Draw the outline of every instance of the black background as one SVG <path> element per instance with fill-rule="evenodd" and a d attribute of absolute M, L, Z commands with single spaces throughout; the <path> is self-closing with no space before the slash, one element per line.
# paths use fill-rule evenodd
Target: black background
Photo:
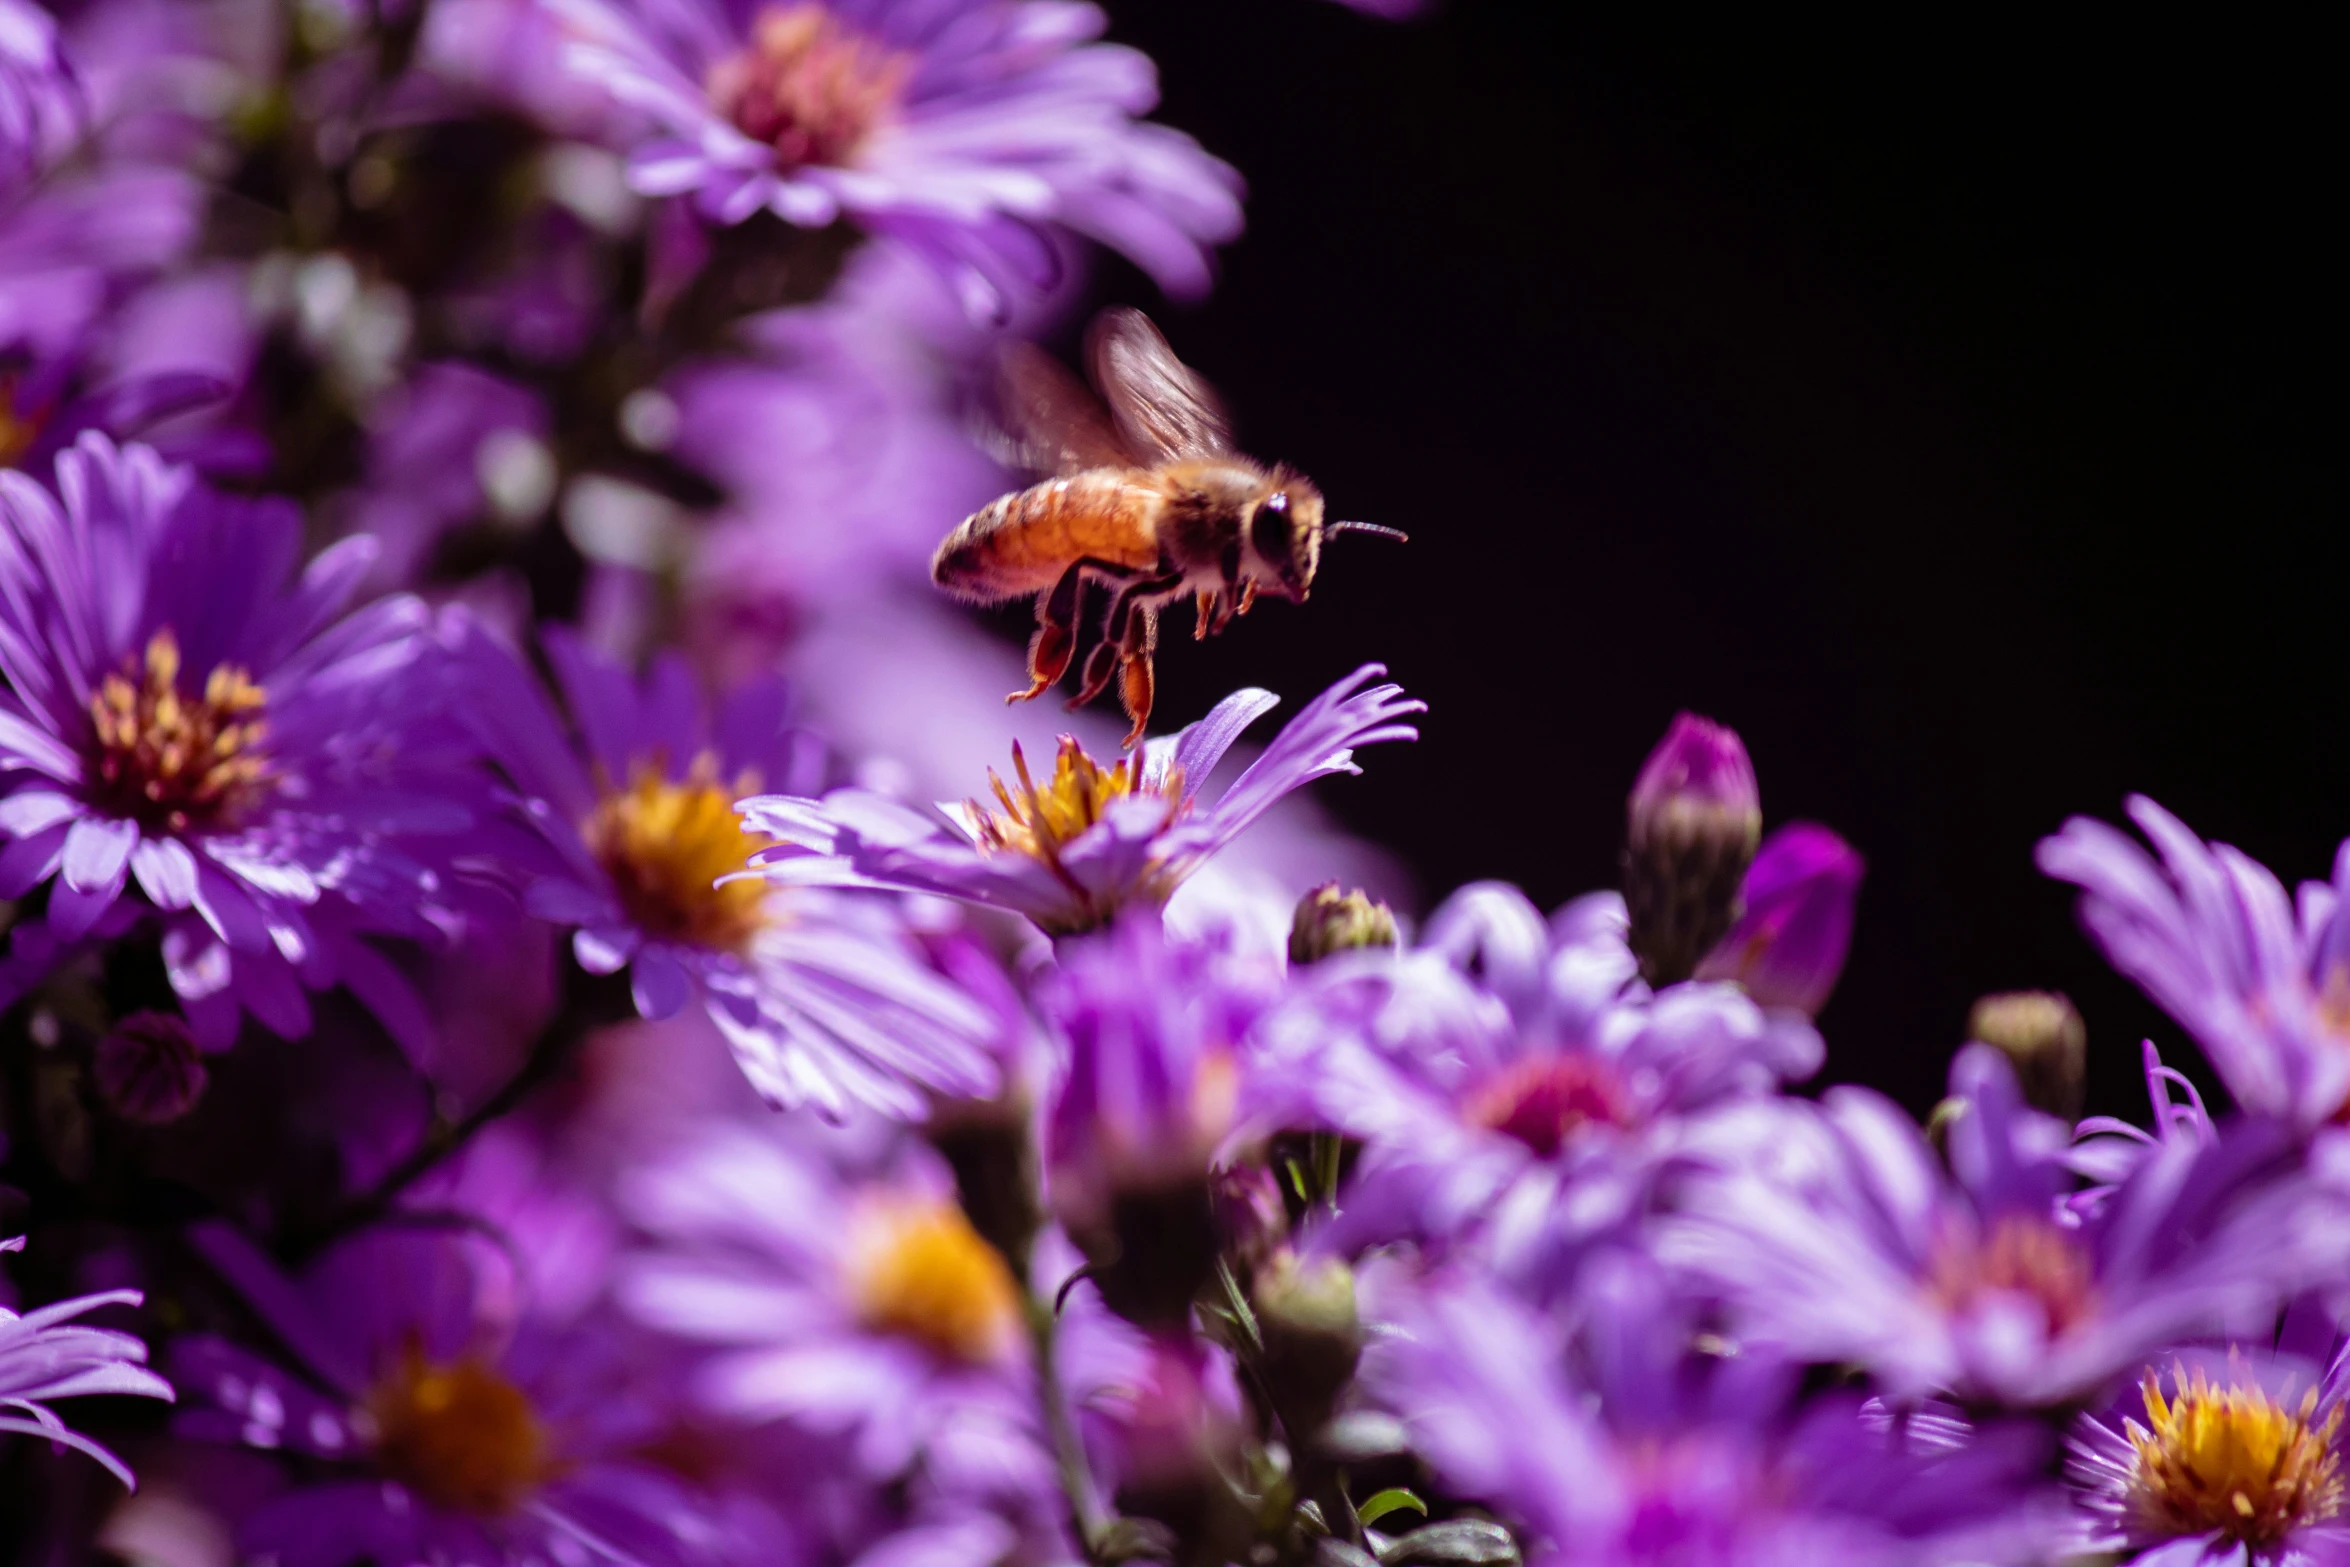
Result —
<path fill-rule="evenodd" d="M 2134 788 L 2297 880 L 2324 875 L 2349 820 L 2338 329 L 2341 99 L 2320 39 L 2213 22 L 2167 33 L 2145 12 L 2102 34 L 1956 21 L 1948 30 L 1572 8 L 1468 1 L 1399 28 L 1314 0 L 1113 1 L 1114 33 L 1160 61 L 1166 118 L 1244 170 L 1251 220 L 1211 301 L 1160 311 L 1177 347 L 1225 389 L 1249 449 L 1314 473 L 1341 514 L 1409 528 L 1410 546 L 1342 540 L 1308 606 L 1271 605 L 1205 648 L 1180 639 L 1161 660 L 1162 712 L 1172 726 L 1242 682 L 1302 697 L 1373 656 L 1432 705 L 1421 744 L 1366 754 L 1367 775 L 1319 791 L 1342 821 L 1406 854 L 1431 895 L 1477 876 L 1516 879 L 1545 905 L 1611 880 L 1626 785 L 1678 706 L 1736 725 L 1754 753 L 1769 820 L 1823 819 L 1870 859 L 1851 964 L 1825 1018 L 1832 1078 L 1873 1082 L 1920 1109 L 1935 1098 L 1971 997 L 1986 989 L 2053 985 L 2074 994 L 2091 1025 L 2092 1107 L 2143 1116 L 2135 1040 L 2150 1032 L 2182 1066 L 2193 1049 L 2095 955 L 2030 851 L 2071 812 L 2113 815 Z M 1158 306 L 1146 282 L 1110 268 L 1098 292 Z"/>

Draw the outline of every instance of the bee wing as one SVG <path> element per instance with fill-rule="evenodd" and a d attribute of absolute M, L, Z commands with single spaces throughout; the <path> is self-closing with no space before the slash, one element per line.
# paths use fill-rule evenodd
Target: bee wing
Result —
<path fill-rule="evenodd" d="M 1087 335 L 1088 364 L 1120 438 L 1142 464 L 1220 455 L 1231 450 L 1229 423 L 1219 400 L 1207 384 L 1179 360 L 1157 328 L 1138 310 L 1116 307 L 1099 314 Z"/>
<path fill-rule="evenodd" d="M 999 415 L 1013 450 L 1008 454 L 1013 465 L 1059 476 L 1091 468 L 1132 466 L 1135 459 L 1121 441 L 1099 399 L 1047 353 L 1024 341 L 1008 345 L 999 361 Z"/>

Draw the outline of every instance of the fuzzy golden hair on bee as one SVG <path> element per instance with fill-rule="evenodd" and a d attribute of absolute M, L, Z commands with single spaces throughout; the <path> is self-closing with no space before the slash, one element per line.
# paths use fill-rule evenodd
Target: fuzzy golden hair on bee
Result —
<path fill-rule="evenodd" d="M 1090 586 L 1108 592 L 1098 640 L 1084 662 L 1072 709 L 1094 699 L 1115 679 L 1137 743 L 1152 709 L 1158 614 L 1171 602 L 1194 601 L 1196 639 L 1217 634 L 1264 594 L 1303 603 L 1317 574 L 1322 541 L 1334 531 L 1394 532 L 1365 524 L 1329 525 L 1323 494 L 1309 477 L 1285 465 L 1262 465 L 1234 450 L 1221 402 L 1139 311 L 1113 308 L 1096 319 L 1085 340 L 1091 392 L 1057 362 L 1028 344 L 1011 346 L 1001 360 L 998 395 L 1009 452 L 1048 476 L 975 512 L 943 540 L 932 560 L 933 582 L 957 597 L 984 604 L 1035 597 L 1038 623 L 1028 651 L 1029 686 L 1007 700 L 1030 700 L 1057 684 L 1074 660 Z"/>

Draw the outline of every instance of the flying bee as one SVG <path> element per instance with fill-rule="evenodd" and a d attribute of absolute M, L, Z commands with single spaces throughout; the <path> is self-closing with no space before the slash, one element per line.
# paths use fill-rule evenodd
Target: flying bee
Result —
<path fill-rule="evenodd" d="M 1027 656 L 1031 685 L 1006 701 L 1031 700 L 1056 684 L 1074 658 L 1088 579 L 1099 579 L 1112 593 L 1100 640 L 1086 661 L 1072 711 L 1100 694 L 1115 675 L 1132 728 L 1125 746 L 1138 742 L 1152 709 L 1158 612 L 1186 595 L 1195 600 L 1195 640 L 1220 632 L 1263 593 L 1301 603 L 1309 596 L 1325 537 L 1350 530 L 1403 539 L 1398 531 L 1358 522 L 1326 522 L 1323 495 L 1308 477 L 1282 466 L 1266 467 L 1232 449 L 1226 417 L 1212 390 L 1178 359 L 1151 321 L 1134 309 L 1105 310 L 1088 332 L 1085 352 L 1096 398 L 1047 355 L 1023 343 L 1003 364 L 1004 417 L 1027 465 L 1056 476 L 996 500 L 967 519 L 942 542 L 931 565 L 935 583 L 964 599 L 991 604 L 1036 595 L 1038 623 Z"/>

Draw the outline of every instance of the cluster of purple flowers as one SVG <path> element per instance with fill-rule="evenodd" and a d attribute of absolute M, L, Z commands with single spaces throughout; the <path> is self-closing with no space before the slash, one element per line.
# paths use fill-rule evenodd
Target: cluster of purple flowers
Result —
<path fill-rule="evenodd" d="M 1754 767 L 1733 731 L 1683 714 L 1632 779 L 1619 883 L 1546 914 L 1507 883 L 1465 886 L 1417 922 L 1348 884 L 1376 865 L 1297 793 L 1416 733 L 1421 704 L 1370 664 L 1294 707 L 1255 687 L 1122 756 L 1093 717 L 1058 735 L 996 701 L 1021 666 L 922 580 L 937 539 L 1014 480 L 967 413 L 998 354 L 1066 316 L 1094 246 L 1193 296 L 1241 222 L 1239 176 L 1151 111 L 1153 67 L 1074 0 L 85 0 L 0 2 L 0 1235 L 0 1532 L 9 1560 L 311 1567 L 608 1563 L 886 1567 L 2235 1563 L 2349 1563 L 2350 857 L 2299 891 L 2138 799 L 2135 836 L 2077 819 L 2039 847 L 2107 957 L 2173 1017 L 2229 1095 L 2214 1108 L 2147 1044 L 2148 1121 L 2080 1116 L 2083 1023 L 2053 994 L 1986 997 L 1927 1125 L 1859 1088 L 1809 1096 L 1864 864 L 1825 826 L 1765 822 Z"/>

